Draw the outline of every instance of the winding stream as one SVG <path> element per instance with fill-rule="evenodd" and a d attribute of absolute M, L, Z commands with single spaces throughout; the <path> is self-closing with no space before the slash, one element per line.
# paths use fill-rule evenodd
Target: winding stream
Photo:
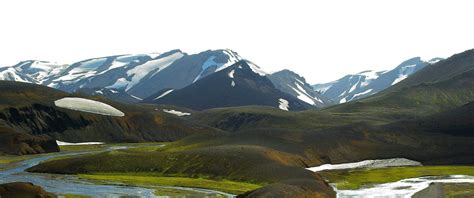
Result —
<path fill-rule="evenodd" d="M 38 157 L 16 163 L 13 167 L 0 171 L 0 183 L 21 182 L 30 182 L 41 187 L 49 192 L 57 194 L 67 194 L 84 195 L 94 197 L 120 197 L 124 196 L 143 197 L 159 197 L 154 194 L 156 188 L 165 188 L 189 191 L 201 194 L 205 194 L 211 196 L 217 196 L 234 197 L 231 194 L 205 189 L 179 187 L 163 186 L 137 187 L 123 185 L 103 184 L 95 184 L 95 183 L 80 179 L 76 176 L 72 175 L 64 175 L 26 172 L 25 170 L 51 158 L 76 155 L 96 153 L 105 151 L 90 151 L 86 152 L 64 152 L 42 155 Z M 109 147 L 106 151 L 122 149 L 126 149 L 129 147 Z"/>
<path fill-rule="evenodd" d="M 407 198 L 411 197 L 416 193 L 428 187 L 432 183 L 474 183 L 474 176 L 464 175 L 452 175 L 448 176 L 430 176 L 404 179 L 396 182 L 380 184 L 368 187 L 364 187 L 356 190 L 341 190 L 337 189 L 335 184 L 330 184 L 336 193 L 338 198 Z M 311 171 L 316 172 L 327 170 L 356 169 L 361 168 L 384 168 L 389 167 L 412 166 L 421 166 L 423 165 L 419 162 L 403 158 L 393 158 L 391 159 L 367 160 L 352 163 L 332 164 L 326 164 L 314 167 L 306 168 Z"/>
<path fill-rule="evenodd" d="M 474 176 L 460 175 L 452 175 L 450 176 L 431 176 L 415 178 L 404 179 L 396 182 L 380 184 L 371 187 L 354 190 L 337 190 L 334 185 L 332 185 L 334 189 L 337 193 L 337 197 L 342 198 L 356 197 L 359 198 L 378 198 L 382 197 L 387 198 L 407 198 L 411 197 L 416 193 L 424 189 L 429 187 L 430 184 L 435 182 L 440 183 L 474 183 Z"/>

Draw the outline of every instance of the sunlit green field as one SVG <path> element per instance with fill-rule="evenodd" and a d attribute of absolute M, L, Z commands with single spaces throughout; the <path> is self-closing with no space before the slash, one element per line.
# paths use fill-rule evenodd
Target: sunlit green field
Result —
<path fill-rule="evenodd" d="M 378 184 L 394 182 L 404 179 L 426 176 L 436 176 L 459 175 L 474 175 L 474 166 L 418 166 L 416 167 L 396 167 L 392 168 L 370 169 L 341 170 L 333 170 L 320 172 L 321 175 L 331 183 L 335 183 L 337 188 L 342 190 L 359 189 L 364 186 L 368 186 Z"/>
<path fill-rule="evenodd" d="M 457 184 L 443 184 L 443 190 L 445 193 L 445 197 L 450 198 L 456 198 L 463 197 L 465 198 L 470 197 L 474 197 L 474 183 L 461 183 Z"/>
<path fill-rule="evenodd" d="M 21 156 L 13 155 L 0 155 L 0 165 L 5 164 L 12 163 L 24 160 L 29 159 L 33 156 L 29 155 L 25 155 Z"/>
<path fill-rule="evenodd" d="M 211 189 L 226 192 L 233 194 L 239 194 L 248 191 L 256 189 L 262 186 L 261 185 L 225 180 L 214 180 L 199 178 L 171 177 L 163 177 L 147 176 L 137 175 L 126 173 L 118 173 L 116 174 L 100 174 L 96 175 L 82 174 L 79 175 L 80 178 L 85 179 L 100 181 L 105 181 L 122 183 L 132 185 L 146 185 L 169 186 L 187 187 L 200 188 Z"/>

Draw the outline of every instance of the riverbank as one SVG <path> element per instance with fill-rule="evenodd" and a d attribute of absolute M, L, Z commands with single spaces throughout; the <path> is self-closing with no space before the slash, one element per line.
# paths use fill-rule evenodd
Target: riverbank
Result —
<path fill-rule="evenodd" d="M 359 169 L 330 170 L 319 172 L 333 187 L 336 192 L 338 197 L 361 197 L 368 198 L 380 196 L 403 197 L 411 197 L 418 193 L 422 195 L 429 194 L 433 194 L 440 195 L 440 190 L 438 185 L 430 186 L 434 183 L 448 184 L 465 183 L 474 183 L 474 166 L 416 166 L 414 167 L 396 167 L 372 169 L 367 169 L 363 168 Z M 462 190 L 467 190 L 472 193 L 473 188 L 465 188 Z"/>
<path fill-rule="evenodd" d="M 82 150 L 75 146 L 59 153 L 46 154 L 34 156 L 29 156 L 30 158 L 24 160 L 18 159 L 12 159 L 11 163 L 7 163 L 8 167 L 0 171 L 0 183 L 8 183 L 16 181 L 20 181 L 29 182 L 41 187 L 47 191 L 59 195 L 68 197 L 75 196 L 84 196 L 88 197 L 105 196 L 130 196 L 153 197 L 165 195 L 180 195 L 218 197 L 228 197 L 232 195 L 212 190 L 189 188 L 184 188 L 172 186 L 158 186 L 154 184 L 142 185 L 133 185 L 115 184 L 105 181 L 99 183 L 88 179 L 84 179 L 77 176 L 71 175 L 41 174 L 25 172 L 25 170 L 43 162 L 60 159 L 68 159 L 93 154 L 123 150 L 129 148 L 138 148 L 142 146 L 151 144 L 118 144 L 104 146 L 96 147 L 99 145 L 81 145 Z M 154 146 L 160 146 L 157 144 L 152 144 Z"/>

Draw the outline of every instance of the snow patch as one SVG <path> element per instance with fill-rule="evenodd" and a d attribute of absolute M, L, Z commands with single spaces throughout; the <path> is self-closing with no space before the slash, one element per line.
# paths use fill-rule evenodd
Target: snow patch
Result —
<path fill-rule="evenodd" d="M 322 94 L 323 94 L 333 86 L 335 84 L 328 84 L 317 88 L 315 88 L 315 91 L 317 91 L 321 93 Z"/>
<path fill-rule="evenodd" d="M 1 71 L 0 69 L 0 80 L 16 81 L 20 82 L 24 82 L 31 83 L 30 81 L 25 78 L 20 76 L 14 68 L 10 67 L 9 67 Z"/>
<path fill-rule="evenodd" d="M 347 102 L 346 98 L 342 98 L 339 102 L 339 103 L 343 103 Z"/>
<path fill-rule="evenodd" d="M 64 142 L 57 140 L 56 139 L 56 143 L 60 146 L 69 146 L 84 145 L 97 145 L 106 144 L 103 142 L 88 142 L 74 143 Z"/>
<path fill-rule="evenodd" d="M 373 89 L 369 89 L 360 93 L 358 93 L 352 96 L 351 100 L 359 96 L 368 94 L 368 93 L 372 92 Z"/>
<path fill-rule="evenodd" d="M 126 72 L 128 76 L 132 76 L 131 80 L 128 84 L 128 86 L 125 91 L 127 91 L 138 83 L 146 76 L 151 72 L 155 72 L 154 73 L 150 75 L 153 76 L 162 70 L 169 66 L 175 61 L 183 57 L 185 55 L 179 51 L 168 56 L 158 59 L 149 61 L 143 64 L 139 65 L 132 69 Z"/>
<path fill-rule="evenodd" d="M 359 81 L 356 83 L 350 88 L 349 93 L 355 90 L 356 89 L 359 82 Z M 360 79 L 359 78 L 359 80 L 360 80 Z"/>
<path fill-rule="evenodd" d="M 171 89 L 169 90 L 168 90 L 163 93 L 159 96 L 154 99 L 155 100 L 157 100 L 167 95 L 173 91 L 175 90 Z"/>
<path fill-rule="evenodd" d="M 263 71 L 260 67 L 249 61 L 246 61 L 250 67 L 253 72 L 260 75 L 261 76 L 266 76 L 267 74 L 267 73 Z"/>
<path fill-rule="evenodd" d="M 207 69 L 212 66 L 216 66 L 216 68 L 214 72 L 217 72 L 222 70 L 236 63 L 242 59 L 241 57 L 234 52 L 230 50 L 224 50 L 223 53 L 228 56 L 228 58 L 227 62 L 223 63 L 218 63 L 213 60 L 217 57 L 213 56 L 211 56 L 205 61 L 201 67 L 202 67 L 201 72 L 197 75 L 193 81 L 193 83 L 200 79 L 201 79 L 202 76 Z"/>
<path fill-rule="evenodd" d="M 89 99 L 72 97 L 65 97 L 54 102 L 57 107 L 78 111 L 103 115 L 112 116 L 123 117 L 125 114 L 119 110 L 107 104 Z"/>
<path fill-rule="evenodd" d="M 117 79 L 115 83 L 109 86 L 106 86 L 106 88 L 114 88 L 116 89 L 127 88 L 128 86 L 129 81 L 127 79 L 123 78 L 118 78 L 120 79 Z"/>
<path fill-rule="evenodd" d="M 396 79 L 393 81 L 391 85 L 394 85 L 403 80 L 407 78 L 409 76 L 405 75 L 402 75 L 400 76 Z"/>
<path fill-rule="evenodd" d="M 183 116 L 187 116 L 191 115 L 191 113 L 178 111 L 177 110 L 173 110 L 163 109 L 163 113 L 164 112 L 168 113 L 173 114 L 180 117 Z"/>
<path fill-rule="evenodd" d="M 282 110 L 288 111 L 289 107 L 289 102 L 287 100 L 280 98 L 279 101 L 279 108 Z"/>
<path fill-rule="evenodd" d="M 138 97 L 134 95 L 132 95 L 130 94 L 131 97 L 135 99 L 140 100 L 140 101 L 144 99 Z"/>
<path fill-rule="evenodd" d="M 231 86 L 234 87 L 235 87 L 235 83 L 232 79 Z"/>
<path fill-rule="evenodd" d="M 379 72 L 374 71 L 370 70 L 362 72 L 359 73 L 359 75 L 361 75 L 365 76 L 365 80 L 373 80 L 378 78 L 379 76 Z"/>
<path fill-rule="evenodd" d="M 229 72 L 228 75 L 230 78 L 234 78 L 234 76 L 235 70 L 233 70 Z"/>
<path fill-rule="evenodd" d="M 393 159 L 371 160 L 366 160 L 358 162 L 351 163 L 335 164 L 336 165 L 330 164 L 326 164 L 314 167 L 308 168 L 306 169 L 315 172 L 317 172 L 325 170 L 337 170 L 344 169 L 365 168 L 381 168 L 388 167 L 409 166 L 421 166 L 423 165 L 419 162 L 403 158 L 391 158 Z"/>
<path fill-rule="evenodd" d="M 298 95 L 297 97 L 298 99 L 303 101 L 309 104 L 314 105 L 315 105 L 315 103 L 307 92 L 300 86 L 298 86 L 300 85 L 296 83 L 294 84 L 298 87 L 297 88 L 293 88 L 295 87 L 290 86 Z"/>
<path fill-rule="evenodd" d="M 148 55 L 150 58 L 155 59 L 159 56 L 162 54 L 161 53 L 155 52 L 151 53 L 145 54 Z"/>

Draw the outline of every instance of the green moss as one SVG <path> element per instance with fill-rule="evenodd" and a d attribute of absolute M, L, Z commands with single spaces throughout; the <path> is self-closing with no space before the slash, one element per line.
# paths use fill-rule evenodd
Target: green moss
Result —
<path fill-rule="evenodd" d="M 397 167 L 393 168 L 371 169 L 343 170 L 324 171 L 324 172 L 319 173 L 331 183 L 335 183 L 338 189 L 358 189 L 364 186 L 371 185 L 394 182 L 408 178 L 414 178 L 424 176 L 435 176 L 458 175 L 474 175 L 474 166 L 422 166 L 418 167 Z"/>
<path fill-rule="evenodd" d="M 201 178 L 170 177 L 164 177 L 146 176 L 130 174 L 118 173 L 120 174 L 96 174 L 92 175 L 84 174 L 80 174 L 79 177 L 83 179 L 88 179 L 100 181 L 109 181 L 123 183 L 131 185 L 149 185 L 170 186 L 189 187 L 211 189 L 230 193 L 234 194 L 238 194 L 259 188 L 261 185 L 225 180 L 213 180 Z"/>
<path fill-rule="evenodd" d="M 30 159 L 34 157 L 37 157 L 37 155 L 20 155 L 0 155 L 0 165 L 5 164 L 13 163 L 25 160 Z"/>
<path fill-rule="evenodd" d="M 209 194 L 192 191 L 180 189 L 168 188 L 163 187 L 161 188 L 157 188 L 154 193 L 154 194 L 158 196 L 175 197 L 201 197 L 224 198 L 225 196 L 218 194 Z"/>
<path fill-rule="evenodd" d="M 60 150 L 63 151 L 86 151 L 101 150 L 105 148 L 107 146 L 105 145 L 69 145 L 67 146 L 60 146 Z"/>
<path fill-rule="evenodd" d="M 62 194 L 61 196 L 65 197 L 66 198 L 89 198 L 89 196 L 80 195 L 70 194 Z"/>
<path fill-rule="evenodd" d="M 445 194 L 445 197 L 450 198 L 461 198 L 474 197 L 474 184 L 472 183 L 458 183 L 454 184 L 443 184 L 443 190 Z"/>

